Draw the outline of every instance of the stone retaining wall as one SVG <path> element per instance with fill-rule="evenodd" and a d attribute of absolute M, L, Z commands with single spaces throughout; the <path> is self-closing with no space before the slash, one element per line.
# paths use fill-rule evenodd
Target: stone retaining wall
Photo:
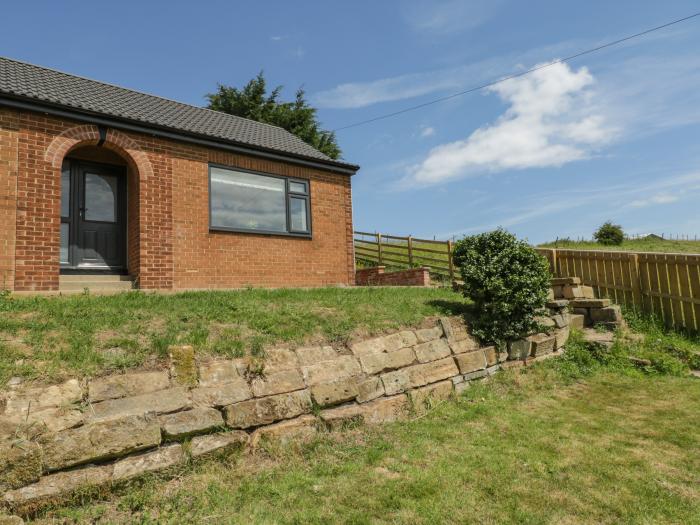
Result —
<path fill-rule="evenodd" d="M 176 466 L 194 458 L 232 447 L 256 447 L 265 441 L 309 440 L 316 434 L 359 422 L 371 424 L 398 420 L 425 412 L 434 400 L 442 400 L 468 387 L 470 382 L 484 378 L 503 368 L 521 366 L 534 360 L 549 357 L 562 349 L 568 337 L 570 317 L 566 309 L 553 302 L 548 319 L 550 333 L 536 334 L 509 345 L 507 353 L 477 344 L 459 318 L 440 318 L 431 327 L 404 331 L 357 342 L 339 349 L 328 346 L 270 349 L 262 367 L 245 359 L 222 360 L 198 359 L 190 347 L 172 348 L 170 370 L 135 371 L 83 381 L 74 379 L 48 387 L 25 387 L 19 382 L 0 395 L 0 490 L 2 505 L 20 512 L 60 499 L 82 487 L 114 484 L 149 472 Z"/>

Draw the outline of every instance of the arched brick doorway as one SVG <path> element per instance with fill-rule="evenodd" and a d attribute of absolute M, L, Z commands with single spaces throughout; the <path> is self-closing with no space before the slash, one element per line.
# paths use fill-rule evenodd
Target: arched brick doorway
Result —
<path fill-rule="evenodd" d="M 139 280 L 141 272 L 141 209 L 140 202 L 141 188 L 152 176 L 152 166 L 147 156 L 132 138 L 116 130 L 101 129 L 96 126 L 83 125 L 68 129 L 53 139 L 46 151 L 45 158 L 61 175 L 61 203 L 58 263 L 62 273 L 90 273 L 97 272 L 126 273 Z"/>

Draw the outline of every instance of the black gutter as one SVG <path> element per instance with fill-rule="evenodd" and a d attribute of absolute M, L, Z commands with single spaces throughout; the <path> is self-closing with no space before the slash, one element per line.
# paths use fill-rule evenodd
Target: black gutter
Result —
<path fill-rule="evenodd" d="M 220 141 L 198 134 L 152 124 L 144 124 L 133 120 L 107 116 L 103 114 L 78 110 L 65 106 L 40 103 L 22 98 L 13 98 L 5 95 L 0 95 L 0 105 L 67 118 L 101 126 L 106 126 L 168 139 L 181 141 L 243 154 L 252 155 L 263 158 L 297 164 L 304 166 L 331 171 L 342 174 L 352 176 L 359 170 L 359 166 L 345 163 L 315 159 L 290 153 L 282 153 L 267 149 L 250 145 L 239 145 L 229 142 Z"/>

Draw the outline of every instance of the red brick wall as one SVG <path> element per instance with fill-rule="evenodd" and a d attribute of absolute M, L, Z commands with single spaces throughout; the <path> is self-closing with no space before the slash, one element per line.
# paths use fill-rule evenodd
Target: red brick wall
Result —
<path fill-rule="evenodd" d="M 236 154 L 138 134 L 110 130 L 105 147 L 117 152 L 128 164 L 128 262 L 130 272 L 138 277 L 140 287 L 149 289 L 226 288 L 246 286 L 313 286 L 354 283 L 354 264 L 350 178 L 344 175 Z M 29 112 L 0 109 L 0 218 L 4 227 L 0 231 L 0 274 L 15 275 L 9 287 L 18 290 L 55 290 L 58 286 L 59 217 L 60 201 L 60 166 L 63 159 L 72 149 L 97 142 L 96 127 Z M 208 228 L 208 162 L 310 180 L 313 239 L 226 232 L 210 232 Z"/>
<path fill-rule="evenodd" d="M 430 286 L 431 282 L 428 268 L 424 267 L 420 268 L 415 268 L 385 273 L 385 266 L 370 267 L 356 270 L 356 285 L 361 286 Z"/>

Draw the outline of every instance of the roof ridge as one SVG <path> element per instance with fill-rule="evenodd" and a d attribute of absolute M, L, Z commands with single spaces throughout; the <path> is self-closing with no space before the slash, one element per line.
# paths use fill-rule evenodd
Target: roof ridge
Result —
<path fill-rule="evenodd" d="M 49 71 L 70 77 L 77 78 L 123 90 L 181 105 L 187 107 L 214 113 L 217 115 L 224 115 L 234 119 L 238 119 L 254 123 L 281 130 L 295 137 L 301 141 L 302 139 L 282 127 L 265 122 L 259 121 L 220 111 L 213 110 L 202 106 L 198 106 L 184 102 L 134 89 L 129 88 L 108 82 L 97 80 L 84 76 L 66 72 L 55 68 L 41 66 L 33 63 L 12 58 L 0 55 L 0 60 L 5 60 L 43 70 Z"/>

